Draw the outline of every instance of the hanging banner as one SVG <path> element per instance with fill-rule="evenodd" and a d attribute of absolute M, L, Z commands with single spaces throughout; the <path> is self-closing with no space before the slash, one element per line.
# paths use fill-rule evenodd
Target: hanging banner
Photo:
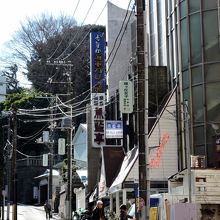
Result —
<path fill-rule="evenodd" d="M 105 72 L 105 39 L 104 32 L 91 32 L 90 35 L 90 60 L 91 80 L 91 92 L 94 93 L 105 93 L 106 89 Z"/>
<path fill-rule="evenodd" d="M 43 154 L 43 166 L 48 166 L 48 154 Z"/>
<path fill-rule="evenodd" d="M 58 141 L 58 154 L 61 155 L 65 155 L 65 139 L 63 138 L 59 138 Z"/>

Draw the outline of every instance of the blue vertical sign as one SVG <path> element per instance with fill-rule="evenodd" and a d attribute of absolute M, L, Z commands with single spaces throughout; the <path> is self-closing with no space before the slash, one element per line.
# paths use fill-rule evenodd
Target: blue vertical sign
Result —
<path fill-rule="evenodd" d="M 105 39 L 104 32 L 91 32 L 90 35 L 90 60 L 91 80 L 91 93 L 105 93 L 106 89 L 105 70 Z"/>

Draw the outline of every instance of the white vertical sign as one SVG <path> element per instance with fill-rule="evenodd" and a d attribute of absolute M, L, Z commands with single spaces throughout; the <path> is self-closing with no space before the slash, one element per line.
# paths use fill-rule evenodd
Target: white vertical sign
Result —
<path fill-rule="evenodd" d="M 92 115 L 91 113 L 92 119 L 92 139 L 93 147 L 103 147 L 101 146 L 105 145 L 105 93 L 92 93 Z"/>
<path fill-rule="evenodd" d="M 43 166 L 48 166 L 48 154 L 43 154 Z"/>
<path fill-rule="evenodd" d="M 44 143 L 48 143 L 49 141 L 49 131 L 43 131 L 43 141 Z"/>
<path fill-rule="evenodd" d="M 131 81 L 120 81 L 119 84 L 119 94 L 120 110 L 121 112 L 126 114 L 134 112 L 133 111 L 133 86 Z"/>
<path fill-rule="evenodd" d="M 58 154 L 60 155 L 64 155 L 65 153 L 65 139 L 63 138 L 59 138 L 58 141 Z"/>

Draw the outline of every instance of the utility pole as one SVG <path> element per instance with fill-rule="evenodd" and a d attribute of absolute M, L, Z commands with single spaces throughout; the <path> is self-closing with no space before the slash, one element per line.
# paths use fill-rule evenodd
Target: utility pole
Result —
<path fill-rule="evenodd" d="M 17 113 L 15 109 L 12 114 L 13 130 L 13 159 L 12 170 L 13 188 L 13 220 L 17 220 L 17 171 L 16 167 L 17 153 Z"/>
<path fill-rule="evenodd" d="M 8 145 L 7 150 L 8 157 L 7 164 L 7 186 L 8 184 L 7 193 L 7 220 L 9 220 L 10 216 L 10 205 L 11 191 L 10 193 L 11 187 L 11 163 L 10 154 L 11 154 L 10 150 L 11 146 L 9 147 L 10 142 L 11 144 L 11 116 L 12 115 L 8 114 L 8 125 L 7 142 Z"/>
<path fill-rule="evenodd" d="M 50 124 L 49 141 L 48 145 L 50 153 L 49 156 L 50 156 L 49 159 L 50 163 L 49 164 L 49 184 L 48 182 L 49 186 L 49 203 L 51 206 L 52 208 L 52 204 L 53 188 L 53 164 L 54 148 L 54 133 L 53 116 L 53 107 L 52 109 L 53 103 L 53 97 L 50 102 L 51 107 L 50 114 L 51 115 L 50 118 L 51 120 Z"/>
<path fill-rule="evenodd" d="M 72 108 L 71 103 L 69 107 L 68 105 L 68 109 L 70 106 L 70 117 L 69 119 L 70 123 L 67 123 L 71 126 L 68 128 L 67 129 L 67 137 L 68 155 L 68 176 L 67 193 L 67 199 L 68 211 L 69 211 L 67 216 L 68 218 L 66 219 L 71 220 L 72 218 L 72 184 L 73 186 L 72 179 L 72 139 L 73 133 L 72 116 Z M 68 96 L 67 96 L 70 101 L 71 97 L 72 85 L 71 68 L 73 64 L 69 63 L 69 67 L 68 80 L 69 81 L 68 86 L 67 93 L 70 95 Z"/>
<path fill-rule="evenodd" d="M 191 161 L 190 146 L 190 142 L 189 125 L 189 116 L 188 105 L 188 101 L 184 101 L 184 114 L 185 130 L 185 137 L 186 153 L 186 161 L 187 165 L 188 181 L 188 191 L 189 193 L 188 198 L 189 198 L 188 202 L 190 203 L 192 202 L 192 198 L 191 179 Z"/>
<path fill-rule="evenodd" d="M 150 202 L 150 197 L 149 193 L 150 191 L 149 186 L 150 188 L 149 179 L 146 177 L 150 175 L 149 174 L 147 168 L 147 163 L 148 145 L 146 144 L 148 140 L 148 111 L 145 116 L 145 108 L 146 110 L 145 101 L 145 92 L 148 98 L 148 92 L 149 91 L 145 91 L 145 80 L 149 77 L 145 77 L 145 36 L 145 20 L 144 22 L 145 16 L 144 17 L 145 9 L 145 0 L 136 0 L 136 5 L 137 27 L 137 68 L 138 74 L 137 72 L 138 78 L 137 83 L 138 97 L 137 101 L 138 121 L 138 139 L 139 161 L 139 205 L 138 220 L 149 220 Z M 148 102 L 148 99 L 146 101 Z"/>
<path fill-rule="evenodd" d="M 66 211 L 67 215 L 66 218 L 67 220 L 71 220 L 72 218 L 72 173 L 72 138 L 73 134 L 72 115 L 72 108 L 71 104 L 69 105 L 64 105 L 68 108 L 70 108 L 71 112 L 68 125 L 70 125 L 71 126 L 67 128 L 67 158 L 68 162 L 67 189 L 66 207 Z M 67 73 L 63 74 L 67 76 L 67 82 L 58 82 L 59 83 L 68 84 L 67 89 L 67 93 L 68 93 L 67 97 L 69 100 L 71 99 L 72 83 L 71 69 L 73 65 L 70 60 L 66 62 L 62 60 L 57 60 L 52 63 L 48 60 L 47 63 L 47 65 L 58 66 L 63 66 L 68 68 L 68 69 Z M 52 79 L 50 79 L 51 82 L 49 83 L 56 83 L 56 82 L 52 82 Z"/>

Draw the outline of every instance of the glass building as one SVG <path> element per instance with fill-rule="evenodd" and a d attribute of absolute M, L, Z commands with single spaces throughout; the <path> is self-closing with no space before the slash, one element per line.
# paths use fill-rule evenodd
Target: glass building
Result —
<path fill-rule="evenodd" d="M 220 167 L 220 72 L 220 0 L 150 0 L 148 5 L 149 15 L 149 43 L 150 65 L 167 65 L 170 78 L 170 86 L 178 85 L 178 99 L 177 114 L 179 134 L 179 157 L 183 160 L 179 168 L 185 168 L 184 119 L 182 115 L 184 100 L 187 100 L 189 105 L 190 127 L 190 140 L 191 154 L 205 156 L 207 167 Z"/>

